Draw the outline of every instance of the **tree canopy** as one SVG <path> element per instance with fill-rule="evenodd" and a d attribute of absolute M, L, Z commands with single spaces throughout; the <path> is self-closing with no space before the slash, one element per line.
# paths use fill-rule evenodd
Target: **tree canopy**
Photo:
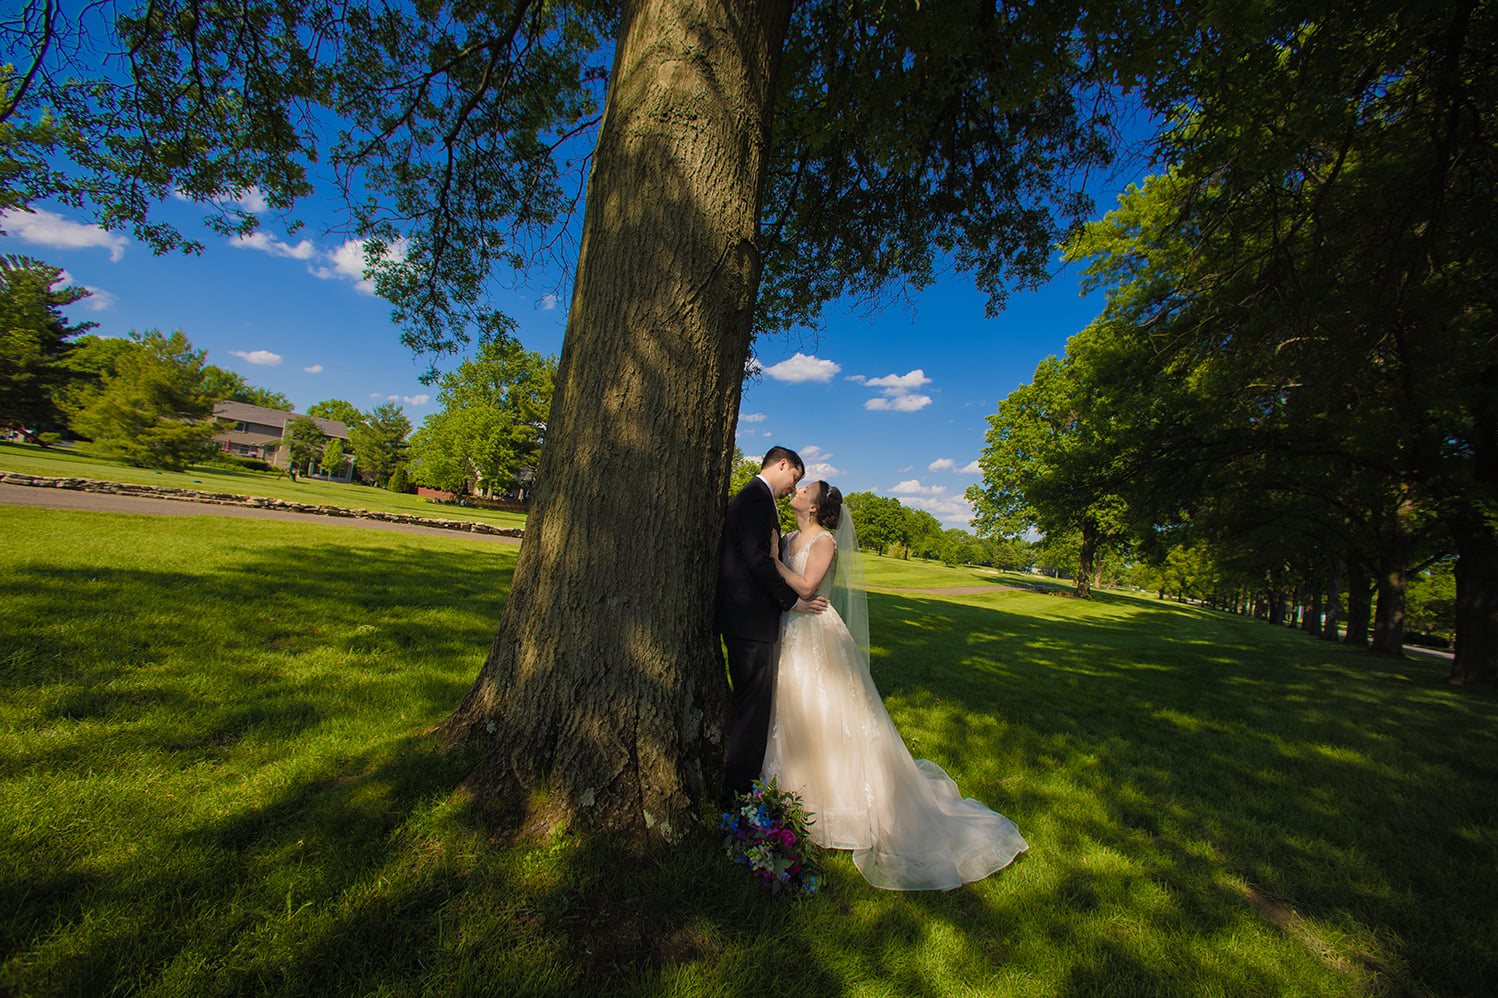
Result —
<path fill-rule="evenodd" d="M 399 405 L 393 401 L 378 405 L 362 422 L 349 427 L 349 437 L 355 460 L 355 471 L 366 481 L 378 487 L 385 487 L 393 474 L 405 459 L 408 452 L 412 424 Z"/>
<path fill-rule="evenodd" d="M 340 421 L 350 428 L 366 420 L 367 416 L 351 403 L 340 399 L 331 399 L 318 402 L 308 408 L 307 415 Z"/>
<path fill-rule="evenodd" d="M 1377 590 L 1374 649 L 1397 654 L 1402 643 L 1405 581 L 1423 562 L 1457 552 L 1457 681 L 1491 681 L 1498 664 L 1498 479 L 1492 476 L 1498 391 L 1498 339 L 1491 321 L 1497 153 L 1479 136 L 1498 96 L 1498 75 L 1482 54 L 1498 34 L 1493 12 L 1472 3 L 1419 11 L 1390 3 L 1333 9 L 1266 5 L 1247 21 L 1224 23 L 1223 47 L 1163 75 L 1159 84 L 1194 96 L 1168 124 L 1163 144 L 1173 165 L 1123 196 L 1117 209 L 1068 240 L 1067 257 L 1088 263 L 1089 280 L 1109 289 L 1105 313 L 1069 345 L 1066 359 L 1005 401 L 995 419 L 983 494 L 993 523 L 1055 510 L 1080 514 L 1100 491 L 1069 491 L 1071 482 L 1096 481 L 1114 491 L 1141 552 L 1181 585 L 1214 600 L 1249 591 L 1262 614 L 1277 620 L 1297 604 L 1310 627 L 1327 606 L 1326 636 L 1336 637 L 1342 591 L 1347 592 L 1348 640 L 1364 641 L 1370 584 Z M 1086 420 L 1050 424 L 1041 447 L 1023 429 L 1041 427 L 1040 385 L 1064 369 L 1076 383 L 1058 396 Z M 1083 447 L 1092 434 L 1107 446 Z"/>
<path fill-rule="evenodd" d="M 453 371 L 441 377 L 438 400 L 443 409 L 427 417 L 410 441 L 415 479 L 418 483 L 461 494 L 507 490 L 524 467 L 534 470 L 544 438 L 554 387 L 557 359 L 526 350 L 511 340 L 489 340 Z"/>
<path fill-rule="evenodd" d="M 26 433 L 33 440 L 41 441 L 40 433 L 61 431 L 66 420 L 58 402 L 79 374 L 68 362 L 76 347 L 74 339 L 96 324 L 90 323 L 71 324 L 60 310 L 89 296 L 83 287 L 67 285 L 63 270 L 28 257 L 0 255 L 0 424 Z"/>
<path fill-rule="evenodd" d="M 287 395 L 249 384 L 241 374 L 211 365 L 206 365 L 204 370 L 206 390 L 218 401 L 235 401 L 288 412 L 295 408 Z"/>
<path fill-rule="evenodd" d="M 95 452 L 145 467 L 180 469 L 211 454 L 214 425 L 212 414 L 214 400 L 204 387 L 204 351 L 194 349 L 181 330 L 168 336 L 155 330 L 130 334 L 130 348 L 118 354 L 113 371 L 104 375 L 100 389 L 73 420 L 75 428 L 91 441 Z"/>

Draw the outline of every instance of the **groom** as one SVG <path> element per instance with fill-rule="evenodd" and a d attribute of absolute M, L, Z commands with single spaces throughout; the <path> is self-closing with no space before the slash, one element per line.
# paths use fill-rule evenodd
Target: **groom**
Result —
<path fill-rule="evenodd" d="M 727 651 L 727 665 L 731 686 L 724 788 L 731 794 L 747 792 L 760 773 L 766 747 L 776 665 L 775 648 L 783 611 L 822 612 L 828 604 L 824 597 L 802 600 L 778 573 L 772 546 L 779 527 L 775 501 L 791 493 L 805 472 L 802 460 L 794 451 L 776 445 L 763 458 L 761 471 L 730 501 L 718 554 L 715 621 Z"/>

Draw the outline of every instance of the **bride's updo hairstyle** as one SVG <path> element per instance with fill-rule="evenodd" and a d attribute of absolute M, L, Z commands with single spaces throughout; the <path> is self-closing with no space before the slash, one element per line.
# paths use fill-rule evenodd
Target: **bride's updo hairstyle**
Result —
<path fill-rule="evenodd" d="M 819 525 L 828 530 L 836 529 L 841 520 L 842 496 L 840 490 L 823 480 L 817 480 L 820 490 L 817 502 L 816 521 Z"/>

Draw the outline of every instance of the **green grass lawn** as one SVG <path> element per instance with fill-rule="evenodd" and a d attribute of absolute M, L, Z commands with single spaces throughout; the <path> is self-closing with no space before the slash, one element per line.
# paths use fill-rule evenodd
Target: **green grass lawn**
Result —
<path fill-rule="evenodd" d="M 0 443 L 0 469 L 41 476 L 69 477 L 220 492 L 446 519 L 477 521 L 505 527 L 525 526 L 524 514 L 472 508 L 432 502 L 417 496 L 359 485 L 302 478 L 294 482 L 285 474 L 199 465 L 182 472 L 155 471 L 97 458 L 77 451 L 24 444 Z"/>
<path fill-rule="evenodd" d="M 876 678 L 912 749 L 945 765 L 964 790 L 1014 817 L 1032 848 L 1008 870 L 952 893 L 884 893 L 866 886 L 843 854 L 831 857 L 829 891 L 800 903 L 768 897 L 719 856 L 711 833 L 640 858 L 593 836 L 563 834 L 524 843 L 498 841 L 453 790 L 474 756 L 437 754 L 423 735 L 464 693 L 494 633 L 516 550 L 483 542 L 265 521 L 149 518 L 0 507 L 0 994 L 490 994 L 1233 995 L 1486 994 L 1498 987 L 1498 762 L 1492 749 L 1498 700 L 1444 686 L 1445 665 L 1380 660 L 1290 631 L 1173 604 L 1108 594 L 1090 603 L 1025 592 L 929 597 L 876 592 L 871 598 Z"/>

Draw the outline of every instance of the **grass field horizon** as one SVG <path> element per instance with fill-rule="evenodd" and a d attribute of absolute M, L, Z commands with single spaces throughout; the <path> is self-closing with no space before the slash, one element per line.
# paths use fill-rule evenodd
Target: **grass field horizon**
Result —
<path fill-rule="evenodd" d="M 70 449 L 44 448 L 30 444 L 0 443 L 0 470 L 50 477 L 74 477 L 141 485 L 150 485 L 226 493 L 435 518 L 483 522 L 505 527 L 524 527 L 525 514 L 432 502 L 413 494 L 397 493 L 373 487 L 303 477 L 293 481 L 284 474 L 197 464 L 181 472 L 140 468 Z"/>
<path fill-rule="evenodd" d="M 1090 603 L 1016 590 L 922 596 L 892 590 L 967 586 L 1005 580 L 976 570 L 869 559 L 873 675 L 911 750 L 945 766 L 963 790 L 1015 819 L 1031 848 L 1008 870 L 952 893 L 895 894 L 868 888 L 844 853 L 830 856 L 828 892 L 798 903 L 769 897 L 727 864 L 710 830 L 640 857 L 592 834 L 558 833 L 539 841 L 498 839 L 455 788 L 477 760 L 471 751 L 442 754 L 424 733 L 451 710 L 476 674 L 498 622 L 516 550 L 479 541 L 265 521 L 225 521 L 0 508 L 0 715 L 1 991 L 20 994 L 499 993 L 745 994 L 1479 994 L 1498 988 L 1498 812 L 1492 744 L 1498 697 L 1446 686 L 1444 664 L 1383 659 L 1282 628 L 1143 596 L 1106 592 Z"/>

